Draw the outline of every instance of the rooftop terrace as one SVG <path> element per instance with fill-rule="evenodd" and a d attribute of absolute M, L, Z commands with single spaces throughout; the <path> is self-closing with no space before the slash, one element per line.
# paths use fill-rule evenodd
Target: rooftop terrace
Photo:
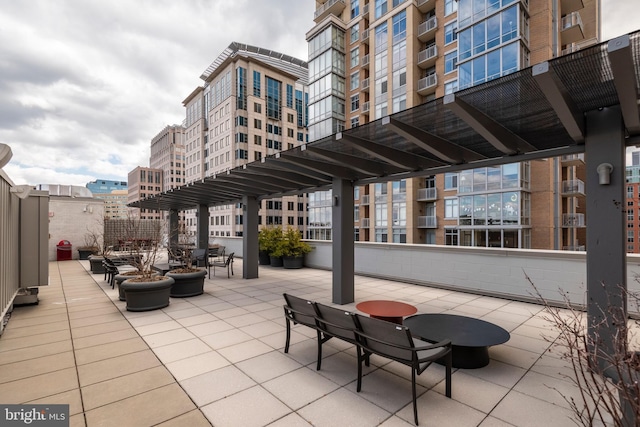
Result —
<path fill-rule="evenodd" d="M 16 307 L 0 341 L 0 403 L 70 403 L 71 426 L 213 425 L 218 426 L 337 426 L 398 426 L 413 425 L 410 370 L 402 365 L 375 356 L 366 372 L 361 393 L 356 393 L 356 354 L 354 346 L 333 339 L 326 344 L 321 372 L 315 370 L 316 345 L 315 332 L 303 326 L 294 326 L 289 354 L 284 354 L 285 334 L 282 292 L 286 292 L 331 305 L 331 272 L 317 269 L 287 270 L 261 266 L 259 279 L 247 280 L 240 278 L 242 260 L 237 260 L 235 276 L 227 280 L 225 273 L 206 281 L 203 296 L 172 300 L 166 309 L 140 313 L 128 312 L 101 274 L 91 275 L 87 261 L 50 262 L 50 286 L 40 288 L 40 305 Z M 553 336 L 542 306 L 360 276 L 356 276 L 356 303 L 339 306 L 356 312 L 355 304 L 368 299 L 394 299 L 415 305 L 420 313 L 446 312 L 480 318 L 505 327 L 512 335 L 506 344 L 490 348 L 491 363 L 482 369 L 454 369 L 452 400 L 444 397 L 444 368 L 436 364 L 418 377 L 420 425 L 445 426 L 573 426 L 572 413 L 558 390 L 567 396 L 577 396 L 577 388 L 562 376 L 571 374 L 568 366 L 543 336 Z"/>

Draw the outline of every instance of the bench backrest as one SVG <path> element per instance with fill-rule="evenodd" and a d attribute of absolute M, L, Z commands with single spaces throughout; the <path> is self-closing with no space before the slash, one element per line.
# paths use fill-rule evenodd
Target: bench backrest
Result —
<path fill-rule="evenodd" d="M 336 308 L 318 303 L 316 303 L 316 308 L 318 316 L 316 323 L 317 327 L 322 331 L 332 336 L 346 340 L 351 342 L 355 342 L 355 334 L 354 329 L 356 325 L 354 318 L 355 314 L 345 310 Z"/>
<path fill-rule="evenodd" d="M 358 326 L 356 333 L 358 342 L 362 347 L 374 353 L 399 361 L 406 363 L 411 363 L 414 356 L 412 349 L 414 346 L 413 340 L 409 330 L 406 326 L 400 325 L 386 321 L 365 316 L 357 315 L 356 319 Z"/>
<path fill-rule="evenodd" d="M 317 314 L 314 302 L 291 295 L 284 293 L 283 295 L 286 301 L 285 310 L 285 316 L 296 323 L 302 324 L 314 328 L 316 328 L 315 318 Z"/>

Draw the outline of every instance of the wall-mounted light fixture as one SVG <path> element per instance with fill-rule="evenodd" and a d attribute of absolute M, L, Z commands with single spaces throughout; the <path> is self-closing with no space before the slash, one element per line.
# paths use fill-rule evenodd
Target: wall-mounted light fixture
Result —
<path fill-rule="evenodd" d="M 2 168 L 9 162 L 12 157 L 12 153 L 11 149 L 7 144 L 1 143 L 0 144 L 0 169 Z"/>
<path fill-rule="evenodd" d="M 335 207 L 339 206 L 339 196 L 335 195 L 337 196 L 334 196 L 334 206 L 337 206 Z"/>
<path fill-rule="evenodd" d="M 610 176 L 613 170 L 613 166 L 609 163 L 601 163 L 601 164 L 597 166 L 597 172 L 599 176 L 599 184 L 602 185 L 609 185 L 610 183 Z"/>

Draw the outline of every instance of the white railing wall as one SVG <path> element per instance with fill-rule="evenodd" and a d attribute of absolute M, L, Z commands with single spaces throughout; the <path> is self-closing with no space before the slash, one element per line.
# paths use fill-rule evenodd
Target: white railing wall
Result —
<path fill-rule="evenodd" d="M 0 334 L 4 325 L 3 319 L 12 306 L 13 300 L 19 287 L 19 259 L 18 255 L 19 241 L 19 233 L 18 235 L 20 217 L 18 197 L 10 193 L 12 183 L 8 177 L 1 169 L 0 171 Z"/>

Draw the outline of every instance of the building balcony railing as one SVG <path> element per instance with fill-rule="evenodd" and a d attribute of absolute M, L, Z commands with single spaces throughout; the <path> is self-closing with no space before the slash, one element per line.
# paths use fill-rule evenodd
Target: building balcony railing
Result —
<path fill-rule="evenodd" d="M 364 228 L 369 228 L 370 226 L 370 218 L 362 218 L 361 221 L 361 227 Z"/>
<path fill-rule="evenodd" d="M 418 40 L 425 42 L 435 37 L 437 26 L 437 20 L 435 16 L 434 16 L 423 22 L 418 26 Z"/>
<path fill-rule="evenodd" d="M 369 68 L 370 64 L 370 54 L 367 54 L 362 57 L 362 67 L 367 68 Z"/>
<path fill-rule="evenodd" d="M 437 228 L 437 217 L 435 216 L 418 216 L 417 221 L 417 227 L 420 228 Z"/>
<path fill-rule="evenodd" d="M 365 29 L 361 32 L 361 41 L 366 44 L 369 44 L 370 38 L 370 33 L 369 28 Z"/>
<path fill-rule="evenodd" d="M 360 205 L 369 205 L 370 203 L 370 196 L 368 195 L 361 195 L 360 198 Z"/>
<path fill-rule="evenodd" d="M 581 154 L 563 155 L 561 159 L 562 166 L 577 166 L 584 165 L 584 153 L 579 153 Z"/>
<path fill-rule="evenodd" d="M 418 189 L 417 200 L 420 201 L 429 201 L 436 200 L 437 198 L 437 189 L 435 188 L 420 188 Z"/>
<path fill-rule="evenodd" d="M 421 13 L 425 13 L 430 11 L 434 9 L 435 7 L 436 0 L 417 0 L 416 5 L 418 9 Z"/>
<path fill-rule="evenodd" d="M 579 12 L 571 12 L 562 18 L 561 25 L 561 41 L 562 45 L 566 45 L 577 42 L 584 39 L 584 33 L 582 20 Z"/>
<path fill-rule="evenodd" d="M 583 181 L 578 179 L 573 180 L 567 180 L 562 182 L 562 196 L 585 196 L 585 185 Z"/>
<path fill-rule="evenodd" d="M 369 12 L 370 8 L 368 3 L 364 5 L 362 15 L 365 19 L 368 19 L 369 17 Z"/>
<path fill-rule="evenodd" d="M 367 114 L 370 112 L 370 101 L 367 101 L 363 103 L 361 109 L 362 113 Z"/>
<path fill-rule="evenodd" d="M 320 7 L 316 11 L 314 15 L 314 20 L 316 23 L 327 17 L 330 13 L 334 15 L 339 16 L 346 7 L 345 0 L 328 0 Z"/>
<path fill-rule="evenodd" d="M 564 15 L 573 12 L 577 11 L 584 8 L 584 4 L 583 0 L 561 0 L 561 14 Z"/>
<path fill-rule="evenodd" d="M 370 79 L 368 78 L 366 78 L 361 81 L 361 90 L 367 92 L 369 91 L 370 87 Z"/>
<path fill-rule="evenodd" d="M 418 53 L 418 60 L 417 65 L 424 69 L 431 67 L 435 64 L 437 58 L 438 50 L 436 45 L 432 45 L 423 50 Z"/>
<path fill-rule="evenodd" d="M 431 93 L 435 92 L 437 84 L 437 74 L 432 74 L 428 76 L 423 78 L 418 81 L 418 86 L 417 91 L 421 96 L 425 96 Z"/>
<path fill-rule="evenodd" d="M 562 228 L 580 228 L 585 227 L 585 215 L 581 213 L 575 213 L 571 214 L 565 213 L 562 217 Z"/>

